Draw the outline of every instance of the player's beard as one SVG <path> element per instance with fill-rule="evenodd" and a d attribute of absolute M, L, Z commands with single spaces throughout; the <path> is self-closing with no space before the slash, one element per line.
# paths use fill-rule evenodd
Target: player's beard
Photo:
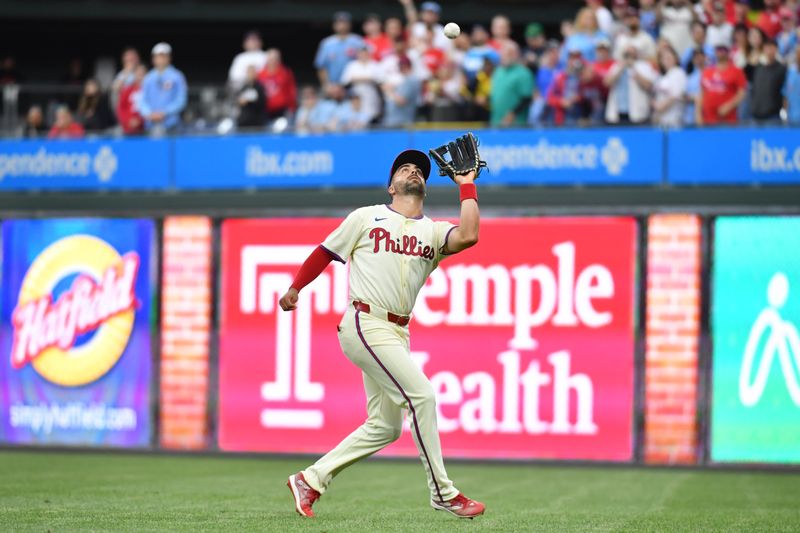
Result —
<path fill-rule="evenodd" d="M 416 196 L 421 198 L 425 198 L 425 187 L 424 183 L 421 179 L 418 181 L 410 179 L 401 184 L 400 191 L 401 195 Z"/>

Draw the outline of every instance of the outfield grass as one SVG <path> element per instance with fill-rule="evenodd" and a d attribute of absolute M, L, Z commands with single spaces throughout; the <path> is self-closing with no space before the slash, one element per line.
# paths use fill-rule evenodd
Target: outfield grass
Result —
<path fill-rule="evenodd" d="M 418 532 L 489 531 L 800 531 L 800 473 L 682 471 L 617 468 L 450 464 L 448 471 L 463 492 L 487 503 L 487 514 L 473 521 L 457 519 L 429 508 L 422 466 L 415 462 L 368 461 L 351 467 L 337 478 L 332 488 L 315 506 L 318 517 L 311 520 L 296 516 L 285 482 L 287 475 L 305 466 L 305 461 L 276 459 L 0 451 L 0 531 L 219 531 Z"/>

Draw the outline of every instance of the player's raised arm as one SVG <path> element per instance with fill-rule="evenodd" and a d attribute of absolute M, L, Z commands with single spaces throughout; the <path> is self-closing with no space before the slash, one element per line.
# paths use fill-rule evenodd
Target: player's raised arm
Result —
<path fill-rule="evenodd" d="M 479 212 L 475 182 L 482 168 L 486 166 L 486 162 L 480 160 L 478 149 L 478 142 L 471 132 L 451 142 L 435 149 L 429 151 L 431 157 L 437 163 L 441 175 L 448 175 L 458 185 L 461 204 L 460 217 L 460 223 L 448 236 L 443 250 L 444 254 L 454 254 L 472 246 L 478 242 L 479 236 Z M 448 153 L 451 160 L 445 159 Z"/>
<path fill-rule="evenodd" d="M 447 254 L 455 254 L 476 244 L 479 239 L 479 209 L 477 201 L 477 191 L 474 183 L 476 172 L 472 171 L 464 175 L 456 175 L 454 179 L 459 186 L 459 194 L 461 203 L 459 224 L 448 236 L 444 251 Z"/>

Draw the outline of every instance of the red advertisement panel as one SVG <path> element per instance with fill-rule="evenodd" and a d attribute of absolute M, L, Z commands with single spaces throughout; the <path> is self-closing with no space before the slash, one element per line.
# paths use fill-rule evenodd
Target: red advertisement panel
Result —
<path fill-rule="evenodd" d="M 439 427 L 447 457 L 630 460 L 632 453 L 633 343 L 636 225 L 632 218 L 511 218 L 483 220 L 479 245 L 443 261 L 419 294 L 411 326 L 411 356 L 421 365 L 437 391 Z M 347 306 L 347 266 L 334 263 L 303 292 L 296 312 L 282 313 L 276 303 L 305 257 L 339 223 L 338 219 L 277 219 L 269 220 L 227 220 L 223 226 L 223 282 L 220 369 L 220 447 L 226 450 L 324 453 L 365 420 L 365 403 L 360 371 L 341 354 L 335 328 Z M 409 434 L 383 452 L 390 455 L 417 455 Z"/>

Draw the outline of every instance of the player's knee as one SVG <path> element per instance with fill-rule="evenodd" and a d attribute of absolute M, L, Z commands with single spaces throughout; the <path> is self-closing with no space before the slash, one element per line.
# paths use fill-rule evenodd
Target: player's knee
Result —
<path fill-rule="evenodd" d="M 389 425 L 387 428 L 386 437 L 392 442 L 398 440 L 402 434 L 402 423 L 395 425 Z"/>

